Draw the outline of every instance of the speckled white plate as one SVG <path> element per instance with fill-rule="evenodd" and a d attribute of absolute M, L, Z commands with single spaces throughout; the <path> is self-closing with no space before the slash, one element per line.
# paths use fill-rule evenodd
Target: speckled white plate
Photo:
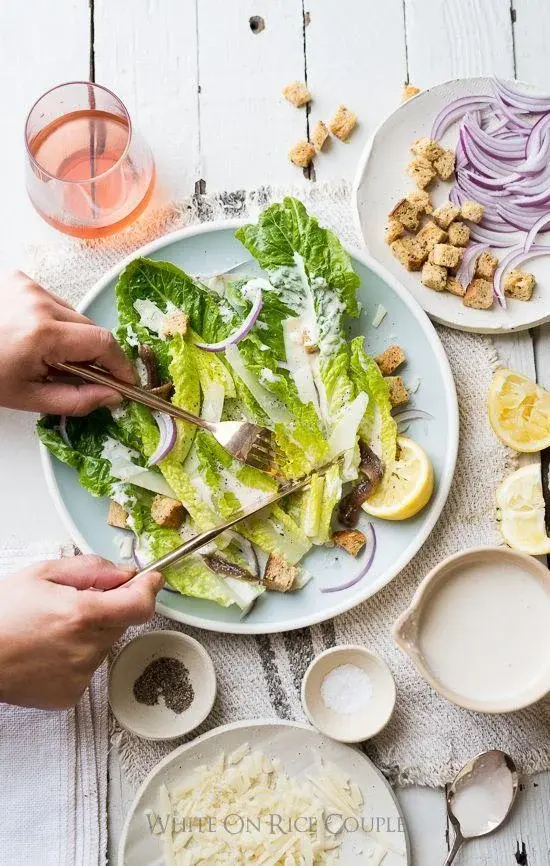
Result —
<path fill-rule="evenodd" d="M 366 828 L 374 827 L 374 833 L 365 833 L 349 825 L 350 832 L 344 832 L 340 860 L 343 866 L 359 866 L 367 863 L 371 866 L 408 866 L 410 859 L 408 839 L 402 813 L 390 785 L 370 760 L 356 749 L 333 741 L 307 726 L 291 722 L 245 721 L 220 727 L 173 751 L 154 768 L 138 791 L 125 823 L 119 848 L 118 866 L 165 866 L 161 843 L 151 832 L 146 812 L 160 813 L 158 791 L 162 783 L 170 789 L 199 766 L 214 760 L 222 753 L 228 754 L 246 743 L 273 758 L 278 758 L 289 775 L 299 779 L 309 772 L 317 774 L 319 759 L 336 764 L 340 770 L 358 785 L 364 796 L 363 816 Z M 340 811 L 335 806 L 334 816 Z"/>
<path fill-rule="evenodd" d="M 388 212 L 414 185 L 404 170 L 410 159 L 409 149 L 412 142 L 421 136 L 429 136 L 433 120 L 441 109 L 455 99 L 469 95 L 492 93 L 491 78 L 481 77 L 449 81 L 426 90 L 398 107 L 380 126 L 369 141 L 361 158 L 354 186 L 354 198 L 357 221 L 370 254 L 398 280 L 418 302 L 433 320 L 456 329 L 480 333 L 500 333 L 526 329 L 550 321 L 550 256 L 530 260 L 528 269 L 537 277 L 537 286 L 531 302 L 508 300 L 507 309 L 503 311 L 496 302 L 490 311 L 472 309 L 464 306 L 461 299 L 446 292 L 439 293 L 422 285 L 419 272 L 408 272 L 394 257 L 389 246 L 383 241 Z M 430 191 L 437 206 L 447 200 L 451 183 L 440 182 L 434 184 Z M 443 137 L 443 145 L 455 148 L 458 138 L 458 124 L 454 124 Z M 544 233 L 542 242 L 548 243 L 548 233 Z M 519 243 L 523 234 L 518 233 Z"/>
<path fill-rule="evenodd" d="M 316 547 L 304 558 L 304 567 L 315 577 L 298 593 L 265 593 L 244 621 L 236 607 L 224 608 L 213 603 L 164 590 L 158 595 L 157 610 L 166 617 L 198 627 L 229 633 L 268 633 L 309 626 L 343 613 L 377 592 L 405 567 L 425 541 L 440 515 L 448 494 L 454 470 L 458 443 L 458 415 L 456 394 L 449 364 L 438 336 L 426 315 L 399 283 L 371 258 L 357 251 L 350 251 L 355 269 L 361 280 L 358 294 L 364 309 L 350 330 L 350 337 L 365 333 L 369 352 L 376 354 L 392 343 L 402 344 L 408 360 L 402 372 L 406 383 L 419 388 L 412 396 L 411 404 L 432 413 L 433 421 L 413 423 L 407 433 L 426 449 L 434 466 L 436 481 L 435 493 L 427 507 L 414 518 L 401 522 L 374 521 L 378 539 L 377 552 L 371 568 L 363 580 L 347 590 L 326 594 L 320 588 L 349 580 L 357 569 L 357 562 L 351 557 Z M 141 249 L 110 271 L 92 290 L 78 308 L 99 324 L 112 329 L 116 324 L 114 288 L 119 275 L 129 260 L 141 255 L 172 262 L 195 275 L 221 273 L 243 262 L 243 248 L 234 236 L 238 221 L 208 224 L 168 235 Z M 84 552 L 94 552 L 112 559 L 121 556 L 116 541 L 124 531 L 107 526 L 108 500 L 93 498 L 79 483 L 75 471 L 54 458 L 43 447 L 42 459 L 47 481 L 60 515 L 77 546 Z M 375 329 L 370 326 L 379 304 L 388 312 L 381 326 Z M 260 273 L 256 264 L 248 261 L 234 272 L 251 275 Z"/>

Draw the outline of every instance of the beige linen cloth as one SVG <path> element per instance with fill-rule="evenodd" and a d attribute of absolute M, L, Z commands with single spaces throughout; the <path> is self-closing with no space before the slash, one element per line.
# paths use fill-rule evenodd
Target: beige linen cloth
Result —
<path fill-rule="evenodd" d="M 107 816 L 106 807 L 108 738 L 107 665 L 96 672 L 93 682 L 76 708 L 57 712 L 9 706 L 0 702 L 0 866 L 102 866 L 106 861 L 107 835 Z M 43 544 L 31 547 L 0 548 L 0 578 L 38 562 L 73 554 L 72 546 L 65 549 L 59 544 Z"/>
<path fill-rule="evenodd" d="M 431 568 L 451 553 L 482 544 L 499 545 L 501 541 L 493 516 L 493 490 L 514 464 L 512 456 L 490 431 L 486 410 L 486 395 L 497 358 L 489 338 L 437 328 L 454 372 L 460 408 L 460 450 L 453 484 L 444 512 L 427 542 L 408 567 L 379 594 L 337 619 L 308 629 L 269 636 L 228 636 L 182 627 L 205 644 L 215 663 L 218 679 L 218 699 L 210 716 L 197 734 L 229 721 L 259 717 L 304 720 L 300 699 L 300 684 L 304 671 L 316 653 L 336 643 L 361 643 L 380 654 L 389 664 L 397 683 L 397 706 L 392 721 L 380 735 L 364 746 L 366 752 L 393 781 L 403 784 L 443 785 L 473 754 L 497 746 L 510 752 L 528 774 L 550 768 L 550 700 L 510 716 L 485 716 L 464 711 L 440 698 L 422 679 L 392 641 L 391 624 L 407 606 L 418 583 Z M 77 244 L 71 241 L 34 251 L 30 265 L 32 276 L 75 303 L 113 264 L 150 239 L 184 226 L 224 218 L 255 218 L 260 209 L 287 194 L 296 195 L 347 244 L 361 246 L 361 239 L 356 235 L 349 205 L 349 188 L 344 184 L 310 185 L 291 190 L 266 188 L 253 191 L 194 196 L 160 211 L 125 234 L 108 241 Z M 112 739 L 119 748 L 123 765 L 132 782 L 138 783 L 162 756 L 176 746 L 143 742 L 112 724 Z M 158 617 L 150 627 L 180 627 Z"/>

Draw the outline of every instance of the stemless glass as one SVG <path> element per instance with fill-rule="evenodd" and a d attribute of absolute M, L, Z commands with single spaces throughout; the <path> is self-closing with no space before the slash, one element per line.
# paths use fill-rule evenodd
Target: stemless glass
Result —
<path fill-rule="evenodd" d="M 72 82 L 55 87 L 40 97 L 30 110 L 25 127 L 25 140 L 27 155 L 26 184 L 31 201 L 40 215 L 55 228 L 65 233 L 82 238 L 95 238 L 115 233 L 132 223 L 144 210 L 152 195 L 155 179 L 154 161 L 149 147 L 134 130 L 127 110 L 119 98 L 109 90 L 92 82 Z"/>

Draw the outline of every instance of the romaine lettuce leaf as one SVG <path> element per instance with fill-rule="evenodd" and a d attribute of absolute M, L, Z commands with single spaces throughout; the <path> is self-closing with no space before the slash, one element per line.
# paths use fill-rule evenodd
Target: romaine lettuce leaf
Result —
<path fill-rule="evenodd" d="M 357 391 L 363 391 L 368 394 L 369 399 L 365 413 L 359 429 L 360 436 L 384 462 L 389 467 L 395 460 L 397 443 L 397 425 L 391 413 L 391 404 L 389 396 L 389 388 L 376 363 L 364 350 L 362 337 L 356 337 L 351 344 L 350 372 Z"/>

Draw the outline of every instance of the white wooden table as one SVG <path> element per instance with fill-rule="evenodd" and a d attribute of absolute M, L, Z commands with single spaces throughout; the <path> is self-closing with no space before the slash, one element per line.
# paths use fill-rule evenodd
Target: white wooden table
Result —
<path fill-rule="evenodd" d="M 23 121 L 32 100 L 56 82 L 94 77 L 120 95 L 154 150 L 162 183 L 172 196 L 189 194 L 201 178 L 209 191 L 300 180 L 299 170 L 287 162 L 288 147 L 306 134 L 306 113 L 294 110 L 279 97 L 283 84 L 306 77 L 314 96 L 310 119 L 327 118 L 341 101 L 359 113 L 361 125 L 348 145 L 335 146 L 315 164 L 316 180 L 352 179 L 363 144 L 380 120 L 398 104 L 405 79 L 422 88 L 453 77 L 488 74 L 525 79 L 550 93 L 550 7 L 547 0 L 88 0 L 41 0 L 31 3 L 0 3 L 0 91 L 3 103 L 1 155 L 3 189 L 0 240 L 0 270 L 22 265 L 26 245 L 56 238 L 35 214 L 25 198 L 23 175 Z M 42 480 L 30 416 L 22 439 L 20 418 L 5 410 L 0 416 L 1 524 L 5 539 L 30 542 L 64 536 Z M 544 866 L 550 862 L 550 773 L 527 781 L 514 819 L 502 833 L 466 848 L 459 863 Z M 440 866 L 449 847 L 443 792 L 410 788 L 399 792 L 412 836 L 413 866 Z M 498 339 L 498 348 L 507 364 L 537 377 L 549 386 L 549 331 Z M 110 784 L 111 849 L 115 850 L 121 822 L 131 796 L 113 759 Z M 266 28 L 254 34 L 249 25 L 250 16 L 263 16 Z M 29 501 L 34 515 L 29 521 Z"/>

